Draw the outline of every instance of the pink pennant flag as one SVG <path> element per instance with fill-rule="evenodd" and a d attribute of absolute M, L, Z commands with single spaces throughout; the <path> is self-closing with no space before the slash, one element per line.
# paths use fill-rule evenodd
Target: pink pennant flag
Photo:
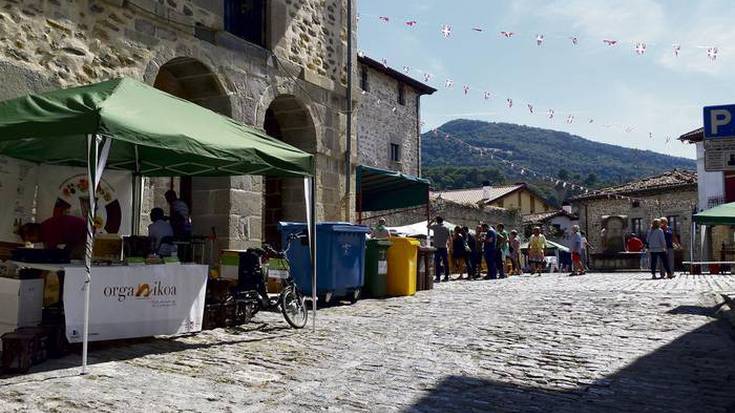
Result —
<path fill-rule="evenodd" d="M 359 58 L 360 57 L 364 57 L 365 55 L 363 51 L 362 50 L 358 50 L 357 54 Z"/>
<path fill-rule="evenodd" d="M 453 87 L 454 83 L 454 81 L 450 79 L 449 79 L 445 81 L 445 88 L 449 88 Z"/>
<path fill-rule="evenodd" d="M 444 38 L 447 38 L 451 36 L 452 31 L 452 27 L 449 25 L 445 25 L 447 24 L 441 26 L 441 33 Z"/>
<path fill-rule="evenodd" d="M 492 96 L 491 92 L 487 91 L 485 91 L 483 96 L 484 98 L 484 100 L 490 100 Z"/>
<path fill-rule="evenodd" d="M 635 45 L 634 50 L 637 55 L 641 55 L 645 54 L 647 47 L 646 43 L 642 42 L 637 42 Z"/>
<path fill-rule="evenodd" d="M 469 93 L 470 89 L 471 88 L 467 85 L 466 84 L 463 88 L 465 96 L 466 95 Z"/>
<path fill-rule="evenodd" d="M 574 47 L 575 46 L 578 44 L 578 38 L 575 36 L 570 36 L 569 39 Z"/>
<path fill-rule="evenodd" d="M 716 61 L 719 51 L 717 47 L 710 47 L 706 49 L 706 51 L 707 57 L 712 61 Z"/>
<path fill-rule="evenodd" d="M 615 46 L 617 44 L 617 40 L 609 39 L 604 39 L 602 40 L 606 45 L 611 46 Z"/>
<path fill-rule="evenodd" d="M 412 27 L 416 26 L 417 22 L 418 21 L 412 20 L 408 21 L 406 21 L 405 24 L 407 26 Z"/>
<path fill-rule="evenodd" d="M 543 44 L 544 40 L 544 35 L 542 34 L 537 34 L 536 37 L 536 42 L 537 46 L 541 46 Z"/>
<path fill-rule="evenodd" d="M 387 23 L 388 21 L 389 23 L 390 19 L 388 16 L 379 16 L 379 20 L 380 20 Z"/>
<path fill-rule="evenodd" d="M 553 119 L 554 117 L 554 113 L 555 113 L 553 109 L 549 109 L 547 112 L 547 115 L 548 119 Z"/>
<path fill-rule="evenodd" d="M 513 104 L 513 100 L 511 98 L 507 98 L 506 100 L 508 107 L 508 108 L 512 108 Z"/>
<path fill-rule="evenodd" d="M 424 73 L 424 82 L 429 82 L 431 80 L 432 76 L 430 73 Z"/>
<path fill-rule="evenodd" d="M 502 31 L 500 33 L 503 37 L 510 38 L 516 34 L 514 32 Z"/>
<path fill-rule="evenodd" d="M 527 106 L 529 110 L 529 111 L 532 115 L 534 113 L 533 106 L 532 104 L 527 104 Z"/>
<path fill-rule="evenodd" d="M 404 73 L 409 74 L 410 72 L 410 68 L 411 67 L 403 65 L 405 66 L 403 66 L 403 71 Z"/>
<path fill-rule="evenodd" d="M 572 124 L 574 121 L 574 116 L 575 115 L 572 114 L 568 115 L 566 122 L 568 124 Z"/>
<path fill-rule="evenodd" d="M 678 57 L 681 49 L 681 45 L 679 44 L 673 44 L 672 47 L 673 56 Z"/>

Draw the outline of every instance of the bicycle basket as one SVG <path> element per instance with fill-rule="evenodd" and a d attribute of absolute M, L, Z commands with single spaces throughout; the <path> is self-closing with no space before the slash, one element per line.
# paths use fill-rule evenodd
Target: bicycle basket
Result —
<path fill-rule="evenodd" d="M 289 279 L 289 264 L 285 259 L 281 258 L 271 258 L 265 263 L 266 273 L 268 278 L 283 279 Z"/>

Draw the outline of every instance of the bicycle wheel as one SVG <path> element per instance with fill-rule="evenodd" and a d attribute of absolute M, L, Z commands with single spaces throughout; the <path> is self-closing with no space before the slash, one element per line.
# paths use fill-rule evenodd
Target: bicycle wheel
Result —
<path fill-rule="evenodd" d="M 280 300 L 281 310 L 287 322 L 294 328 L 298 329 L 302 328 L 306 325 L 308 318 L 308 312 L 306 308 L 304 297 L 293 287 L 288 287 L 281 293 Z"/>

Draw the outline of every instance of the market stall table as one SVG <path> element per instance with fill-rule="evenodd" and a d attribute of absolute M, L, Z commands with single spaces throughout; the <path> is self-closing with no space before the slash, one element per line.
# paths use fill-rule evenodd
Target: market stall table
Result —
<path fill-rule="evenodd" d="M 89 341 L 97 341 L 189 333 L 201 331 L 208 271 L 208 266 L 191 264 L 164 264 L 160 265 L 112 266 L 93 266 L 96 282 L 91 284 L 90 301 L 95 310 L 89 313 Z M 64 271 L 63 298 L 67 340 L 71 343 L 82 342 L 84 289 L 86 275 L 84 266 L 71 264 L 42 264 L 14 262 L 20 268 L 28 268 L 54 272 Z"/>

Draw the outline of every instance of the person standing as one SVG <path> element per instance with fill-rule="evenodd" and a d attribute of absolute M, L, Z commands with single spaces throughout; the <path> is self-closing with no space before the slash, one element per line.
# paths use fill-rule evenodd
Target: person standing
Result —
<path fill-rule="evenodd" d="M 444 281 L 449 281 L 449 275 L 448 242 L 450 238 L 450 231 L 443 225 L 444 221 L 442 217 L 439 216 L 429 222 L 428 227 L 433 233 L 433 245 L 436 250 L 434 255 L 435 271 L 435 282 L 440 282 L 441 280 L 442 268 L 444 271 Z"/>
<path fill-rule="evenodd" d="M 452 260 L 455 270 L 460 274 L 458 279 L 462 279 L 463 275 L 463 268 L 466 264 L 465 258 L 466 258 L 468 251 L 465 237 L 461 227 L 455 225 L 452 235 Z"/>
<path fill-rule="evenodd" d="M 379 218 L 378 223 L 375 228 L 373 228 L 371 233 L 373 238 L 380 239 L 387 239 L 391 237 L 390 232 L 386 226 L 386 220 L 383 218 Z"/>
<path fill-rule="evenodd" d="M 483 224 L 483 239 L 482 237 L 483 245 L 483 256 L 484 256 L 487 268 L 487 275 L 483 278 L 486 280 L 495 279 L 497 278 L 496 255 L 497 234 L 495 230 L 487 224 Z"/>
<path fill-rule="evenodd" d="M 462 228 L 462 229 L 465 236 L 467 245 L 469 249 L 469 251 L 466 257 L 468 277 L 468 279 L 473 279 L 477 277 L 478 267 L 478 258 L 479 258 L 477 241 L 475 237 L 471 234 L 469 228 L 466 226 Z"/>
<path fill-rule="evenodd" d="M 660 227 L 660 220 L 655 218 L 652 222 L 646 238 L 650 255 L 652 279 L 656 279 L 657 265 L 657 261 L 660 259 L 668 277 L 673 279 L 673 273 L 671 272 L 666 254 L 666 241 L 664 232 Z"/>
<path fill-rule="evenodd" d="M 520 249 L 521 243 L 516 230 L 512 230 L 510 234 L 509 242 L 509 246 L 510 258 L 512 265 L 512 275 L 521 275 L 522 271 L 520 265 Z"/>
<path fill-rule="evenodd" d="M 506 258 L 508 257 L 509 253 L 509 246 L 508 241 L 509 235 L 504 229 L 504 224 L 498 223 L 496 226 L 497 240 L 496 244 L 497 256 L 497 262 L 499 278 L 506 278 L 505 269 Z"/>
<path fill-rule="evenodd" d="M 536 273 L 540 276 L 545 265 L 545 258 L 546 240 L 539 227 L 534 227 L 529 242 L 529 261 L 531 265 L 531 274 Z"/>
<path fill-rule="evenodd" d="M 665 216 L 660 218 L 661 224 L 661 228 L 664 233 L 666 244 L 666 258 L 669 265 L 669 268 L 671 271 L 669 278 L 674 278 L 675 254 L 675 249 L 679 247 L 677 243 L 675 242 L 673 230 L 669 227 L 668 220 Z M 662 267 L 661 272 L 661 277 L 664 278 L 664 272 Z"/>
<path fill-rule="evenodd" d="M 582 261 L 586 272 L 590 270 L 589 259 L 590 250 L 594 250 L 594 246 L 590 244 L 588 240 L 584 231 L 581 231 L 582 238 L 583 242 L 583 247 L 582 254 L 583 252 Z"/>
<path fill-rule="evenodd" d="M 585 270 L 582 262 L 583 246 L 584 242 L 578 225 L 574 225 L 572 228 L 572 240 L 571 244 L 572 272 L 570 275 L 581 275 L 585 274 Z"/>

